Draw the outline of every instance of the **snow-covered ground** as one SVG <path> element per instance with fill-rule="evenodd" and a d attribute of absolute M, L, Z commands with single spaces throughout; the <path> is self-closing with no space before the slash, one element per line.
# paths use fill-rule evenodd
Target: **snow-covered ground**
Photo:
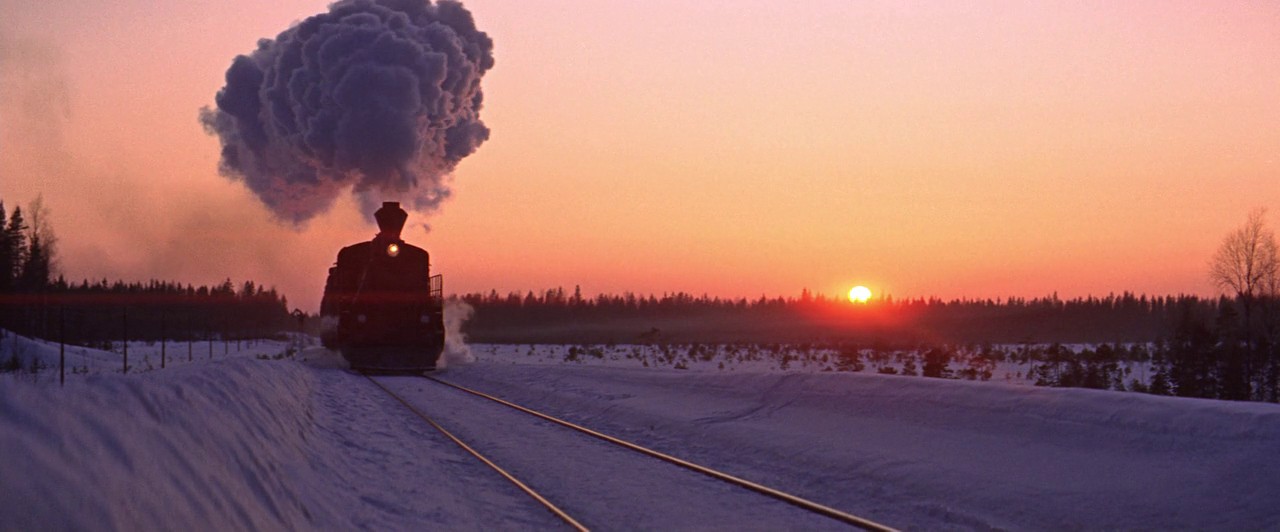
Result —
<path fill-rule="evenodd" d="M 564 364 L 643 368 L 663 368 L 696 371 L 761 373 L 766 372 L 860 372 L 919 376 L 925 361 L 921 350 L 889 350 L 859 349 L 857 361 L 852 363 L 836 349 L 783 344 L 759 345 L 707 344 L 577 345 L 523 344 L 481 344 L 469 346 L 471 352 L 485 359 L 507 363 L 560 365 Z M 1018 350 L 1030 348 L 1045 349 L 1045 345 L 996 345 L 1004 359 L 985 360 L 966 350 L 955 351 L 946 369 L 954 379 L 988 381 L 1030 386 L 1036 385 L 1033 367 L 1037 360 L 1013 360 Z M 1124 370 L 1126 379 L 1148 384 L 1155 372 L 1151 362 L 1121 361 L 1118 365 Z M 1086 344 L 1067 344 L 1064 348 L 1075 353 L 1094 347 Z"/>
<path fill-rule="evenodd" d="M 474 363 L 453 363 L 439 375 L 578 422 L 893 526 L 911 529 L 1275 529 L 1280 526 L 1280 405 L 1172 398 L 1114 392 L 830 371 L 798 364 L 673 369 L 671 364 L 636 364 L 633 358 L 564 361 L 570 346 L 556 347 L 559 358 L 527 354 L 528 347 L 473 346 Z M 314 346 L 283 360 L 266 354 L 196 360 L 159 371 L 78 375 L 61 388 L 54 377 L 0 379 L 0 529 L 519 529 L 559 527 L 554 518 L 362 378 L 344 370 L 339 358 Z M 596 528 L 810 529 L 827 526 L 752 497 L 617 450 L 603 450 L 583 436 L 546 426 L 421 378 L 379 378 L 448 428 L 510 466 Z M 84 352 L 85 358 L 110 360 L 107 354 Z M 612 477 L 592 479 L 592 471 L 611 471 Z"/>

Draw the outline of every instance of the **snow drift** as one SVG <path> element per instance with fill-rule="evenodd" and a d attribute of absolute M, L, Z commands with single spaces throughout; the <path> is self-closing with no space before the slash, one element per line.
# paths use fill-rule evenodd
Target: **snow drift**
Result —
<path fill-rule="evenodd" d="M 0 498 L 6 511 L 0 512 L 0 530 L 93 529 L 229 529 L 306 528 L 325 507 L 306 503 L 308 494 L 294 487 L 312 483 L 315 474 L 306 457 L 315 454 L 310 399 L 315 380 L 302 365 L 237 360 L 214 364 L 218 369 L 178 369 L 167 372 L 164 379 L 133 377 L 92 377 L 62 389 L 21 384 L 0 387 L 0 479 Z"/>

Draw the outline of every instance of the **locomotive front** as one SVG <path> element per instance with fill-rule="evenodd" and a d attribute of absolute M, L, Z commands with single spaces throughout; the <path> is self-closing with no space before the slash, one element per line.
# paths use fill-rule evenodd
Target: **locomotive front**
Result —
<path fill-rule="evenodd" d="M 442 276 L 430 276 L 429 254 L 423 249 L 406 243 L 399 237 L 408 215 L 396 202 L 385 202 L 375 215 L 380 231 L 373 240 L 345 247 L 339 252 L 335 266 L 330 268 L 320 312 L 329 325 L 321 336 L 325 346 L 340 351 L 353 369 L 372 372 L 411 373 L 434 369 L 444 346 L 445 334 L 443 316 Z"/>

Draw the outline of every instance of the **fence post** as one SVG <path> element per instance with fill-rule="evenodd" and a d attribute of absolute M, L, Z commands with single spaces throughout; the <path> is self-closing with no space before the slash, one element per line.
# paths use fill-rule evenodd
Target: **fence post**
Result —
<path fill-rule="evenodd" d="M 162 312 L 161 317 L 161 339 L 162 345 L 161 368 L 165 370 L 166 364 L 166 347 L 167 340 L 166 321 L 167 315 Z"/>
<path fill-rule="evenodd" d="M 228 321 L 224 318 L 224 332 L 223 336 L 224 346 L 224 355 L 229 355 L 229 328 Z"/>
<path fill-rule="evenodd" d="M 129 367 L 128 362 L 128 345 L 129 341 L 128 332 L 128 321 L 127 306 L 122 309 L 123 323 L 123 334 L 124 338 L 123 345 L 123 368 L 122 373 L 128 374 L 127 373 Z"/>
<path fill-rule="evenodd" d="M 193 330 L 191 324 L 191 317 L 188 313 L 188 325 L 187 329 L 188 339 L 188 362 L 191 362 L 193 359 L 193 349 L 194 335 Z"/>
<path fill-rule="evenodd" d="M 211 361 L 213 357 L 213 338 L 211 328 L 207 327 L 208 352 L 208 357 Z"/>
<path fill-rule="evenodd" d="M 59 329 L 60 359 L 59 369 L 60 371 L 60 386 L 65 386 L 65 306 L 62 307 L 60 307 L 60 325 Z"/>

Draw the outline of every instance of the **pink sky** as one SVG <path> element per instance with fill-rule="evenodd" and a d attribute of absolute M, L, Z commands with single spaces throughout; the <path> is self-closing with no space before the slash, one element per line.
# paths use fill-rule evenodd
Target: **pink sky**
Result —
<path fill-rule="evenodd" d="M 483 117 L 493 136 L 454 172 L 454 198 L 405 237 L 429 250 L 449 292 L 583 287 L 584 293 L 686 291 L 724 296 L 796 295 L 804 288 L 835 295 L 858 283 L 902 297 L 1074 296 L 1125 291 L 1212 294 L 1205 265 L 1224 233 L 1241 224 L 1251 208 L 1280 206 L 1280 4 L 1268 2 L 953 2 L 487 1 L 464 2 L 495 42 L 496 67 L 486 76 Z M 283 289 L 293 303 L 313 311 L 336 250 L 376 232 L 350 198 L 300 231 L 278 224 L 244 187 L 217 174 L 218 143 L 197 122 L 198 108 L 211 104 L 232 58 L 327 5 L 310 1 L 252 2 L 0 1 L 0 197 L 10 209 L 43 193 L 61 240 L 61 268 L 69 278 L 171 279 L 199 283 L 251 279 Z"/>

